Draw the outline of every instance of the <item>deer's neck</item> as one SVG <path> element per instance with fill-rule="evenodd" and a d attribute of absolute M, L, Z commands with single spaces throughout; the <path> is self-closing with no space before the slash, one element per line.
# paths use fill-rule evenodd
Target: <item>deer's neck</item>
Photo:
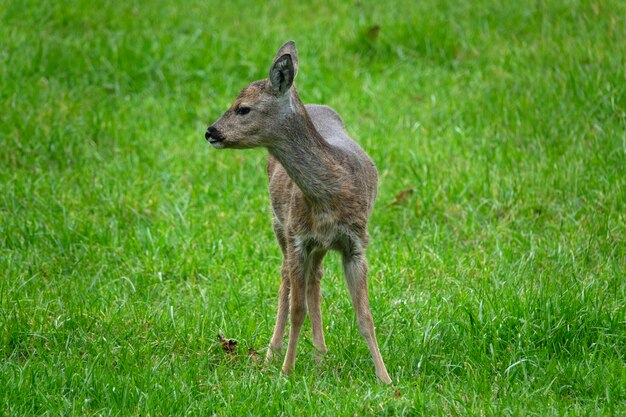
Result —
<path fill-rule="evenodd" d="M 301 107 L 299 111 L 288 116 L 280 137 L 268 150 L 282 165 L 292 180 L 300 189 L 308 201 L 315 205 L 325 205 L 330 202 L 341 186 L 340 168 L 333 148 L 323 139 L 314 126 L 302 104 L 298 103 Z"/>

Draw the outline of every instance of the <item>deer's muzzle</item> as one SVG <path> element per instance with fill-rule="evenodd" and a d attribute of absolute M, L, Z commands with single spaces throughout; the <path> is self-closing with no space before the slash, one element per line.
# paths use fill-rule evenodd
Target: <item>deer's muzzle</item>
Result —
<path fill-rule="evenodd" d="M 207 130 L 205 134 L 205 139 L 212 144 L 216 144 L 216 143 L 224 141 L 224 137 L 220 131 L 218 130 L 212 125 Z"/>

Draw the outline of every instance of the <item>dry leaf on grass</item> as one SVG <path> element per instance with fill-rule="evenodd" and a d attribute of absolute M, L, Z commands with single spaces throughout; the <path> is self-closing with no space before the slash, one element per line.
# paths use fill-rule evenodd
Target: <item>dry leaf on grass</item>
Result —
<path fill-rule="evenodd" d="M 224 337 L 220 334 L 218 334 L 218 339 L 221 344 L 223 350 L 230 354 L 234 353 L 235 350 L 238 342 L 236 340 L 232 339 L 228 339 Z"/>
<path fill-rule="evenodd" d="M 413 187 L 410 187 L 399 192 L 396 196 L 394 200 L 388 205 L 393 206 L 394 206 L 402 204 L 407 198 L 408 197 L 413 194 L 415 190 L 414 189 Z"/>
<path fill-rule="evenodd" d="M 376 24 L 368 28 L 366 32 L 366 36 L 372 41 L 377 39 L 381 29 L 381 25 Z"/>
<path fill-rule="evenodd" d="M 249 348 L 249 352 L 248 356 L 249 360 L 250 360 L 257 364 L 261 362 L 261 357 L 259 353 L 253 348 Z"/>

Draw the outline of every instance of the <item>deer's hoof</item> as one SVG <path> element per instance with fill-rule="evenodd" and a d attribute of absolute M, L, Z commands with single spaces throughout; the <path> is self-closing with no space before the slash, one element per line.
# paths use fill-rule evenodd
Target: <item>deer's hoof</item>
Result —
<path fill-rule="evenodd" d="M 386 372 L 382 374 L 377 374 L 378 377 L 382 383 L 387 384 L 387 385 L 392 383 L 392 381 L 388 374 Z"/>
<path fill-rule="evenodd" d="M 281 353 L 282 349 L 277 347 L 273 348 L 270 346 L 267 351 L 265 359 L 265 363 L 268 364 L 274 363 L 277 359 L 278 355 Z"/>
<path fill-rule="evenodd" d="M 316 349 L 314 352 L 314 358 L 317 364 L 318 365 L 322 365 L 325 359 L 325 358 L 327 351 L 326 349 L 320 350 Z"/>

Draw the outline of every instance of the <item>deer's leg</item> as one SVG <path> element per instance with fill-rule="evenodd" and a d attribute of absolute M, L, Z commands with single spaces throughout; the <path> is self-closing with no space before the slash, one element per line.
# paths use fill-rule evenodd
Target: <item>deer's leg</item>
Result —
<path fill-rule="evenodd" d="M 306 289 L 307 307 L 312 328 L 313 344 L 317 351 L 316 357 L 319 363 L 327 351 L 324 338 L 321 311 L 321 290 L 320 286 L 323 273 L 323 261 L 326 251 L 319 250 L 312 253 L 310 261 L 311 263 L 307 274 Z"/>
<path fill-rule="evenodd" d="M 356 314 L 359 331 L 366 341 L 372 357 L 375 366 L 376 374 L 381 381 L 385 383 L 392 383 L 380 353 L 377 341 L 368 299 L 367 269 L 367 262 L 363 253 L 346 253 L 343 258 L 343 265 L 347 284 Z"/>
<path fill-rule="evenodd" d="M 266 356 L 266 362 L 270 362 L 274 359 L 276 354 L 282 352 L 285 329 L 289 311 L 289 302 L 290 288 L 287 253 L 286 243 L 282 227 L 275 221 L 274 226 L 275 234 L 283 255 L 283 262 L 281 268 L 281 280 L 279 292 L 277 313 L 275 327 Z"/>
<path fill-rule="evenodd" d="M 302 326 L 306 316 L 306 285 L 305 274 L 306 256 L 301 248 L 295 247 L 291 242 L 288 246 L 288 265 L 290 285 L 290 316 L 291 322 L 288 346 L 282 369 L 283 374 L 289 374 L 294 367 L 298 340 Z"/>
<path fill-rule="evenodd" d="M 266 356 L 266 362 L 270 362 L 274 360 L 276 354 L 280 354 L 282 352 L 285 329 L 289 311 L 290 283 L 286 264 L 288 260 L 284 259 L 281 268 L 281 280 L 279 292 L 277 315 L 274 330 Z"/>

